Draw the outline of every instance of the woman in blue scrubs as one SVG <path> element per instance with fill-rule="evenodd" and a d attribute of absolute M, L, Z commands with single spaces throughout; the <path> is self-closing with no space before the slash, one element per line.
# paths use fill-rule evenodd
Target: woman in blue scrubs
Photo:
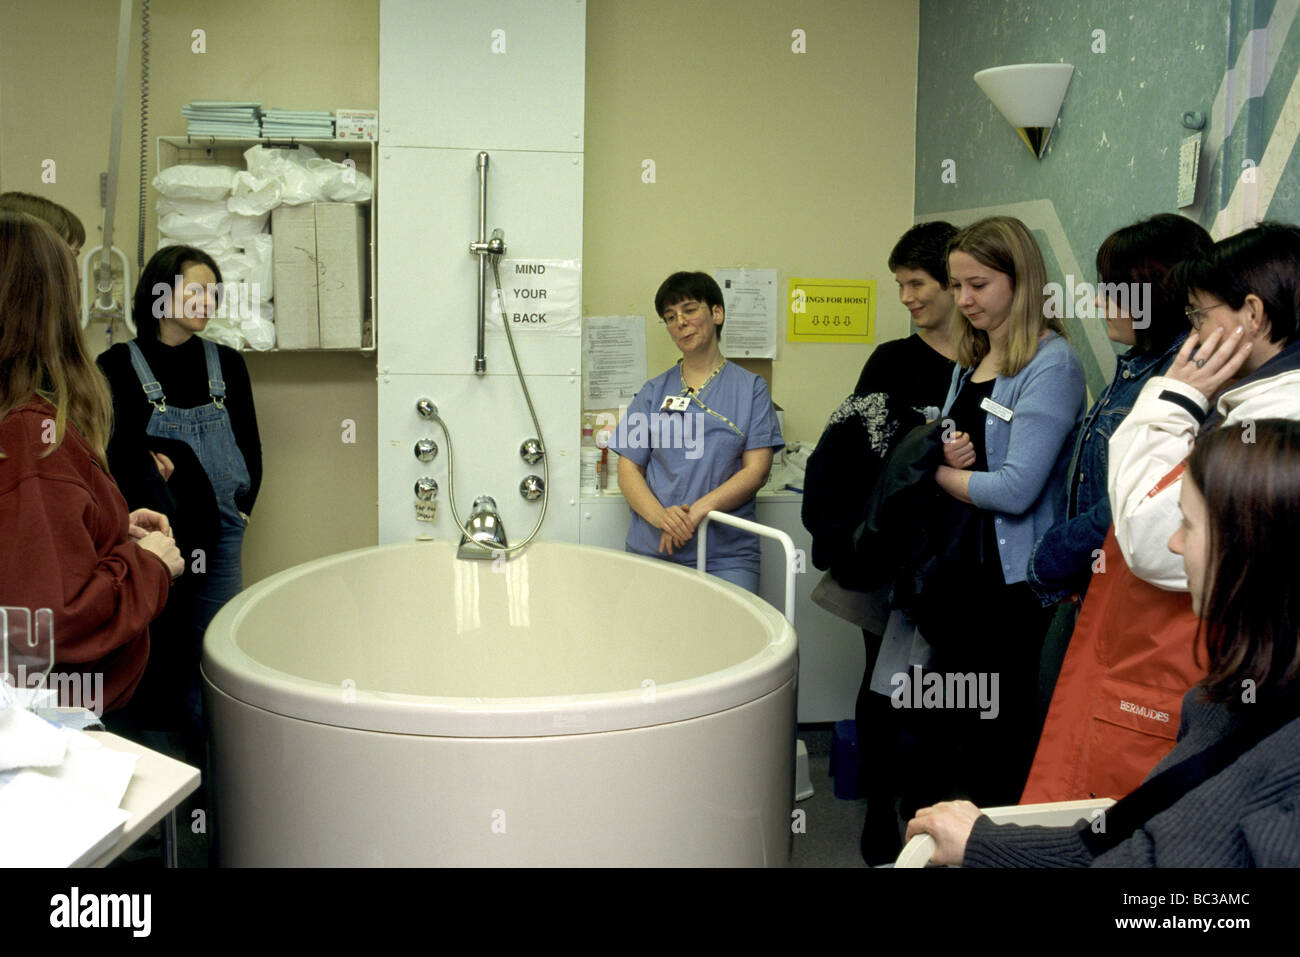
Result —
<path fill-rule="evenodd" d="M 767 479 L 774 453 L 784 445 L 767 386 L 762 378 L 724 359 L 719 344 L 725 317 L 721 290 L 711 276 L 702 272 L 677 272 L 666 279 L 655 296 L 655 306 L 683 359 L 643 386 L 620 421 L 608 445 L 619 454 L 619 485 L 633 512 L 626 546 L 628 551 L 694 567 L 696 529 L 706 513 L 717 509 L 753 521 L 756 492 Z M 708 572 L 757 594 L 760 545 L 753 534 L 725 525 L 713 524 L 708 535 Z"/>

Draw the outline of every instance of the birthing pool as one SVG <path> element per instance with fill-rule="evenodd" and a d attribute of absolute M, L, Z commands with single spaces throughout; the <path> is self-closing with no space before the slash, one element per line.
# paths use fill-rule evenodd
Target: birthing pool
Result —
<path fill-rule="evenodd" d="M 244 591 L 217 615 L 206 634 L 202 668 L 212 744 L 215 843 L 220 864 L 233 866 L 324 865 L 783 865 L 791 853 L 794 776 L 797 653 L 795 631 L 775 608 L 734 586 L 693 570 L 605 549 L 542 541 L 507 562 L 459 561 L 450 542 L 417 542 L 356 550 L 291 568 Z"/>

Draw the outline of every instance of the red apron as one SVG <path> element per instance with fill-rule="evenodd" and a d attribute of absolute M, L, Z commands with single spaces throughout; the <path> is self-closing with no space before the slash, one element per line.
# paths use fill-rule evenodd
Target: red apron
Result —
<path fill-rule="evenodd" d="M 1121 554 L 1112 524 L 1103 546 L 1104 572 L 1094 573 L 1064 660 L 1021 803 L 1053 802 L 1100 797 L 1121 798 L 1136 788 L 1175 744 L 1183 695 L 1207 673 L 1196 660 L 1195 641 L 1199 620 L 1192 610 L 1190 593 L 1162 590 L 1134 576 Z M 1150 495 L 1167 487 L 1183 473 L 1182 463 L 1163 478 Z"/>

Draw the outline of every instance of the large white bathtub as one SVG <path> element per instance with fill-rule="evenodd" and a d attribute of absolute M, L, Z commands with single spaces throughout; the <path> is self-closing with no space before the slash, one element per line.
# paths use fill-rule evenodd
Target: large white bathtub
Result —
<path fill-rule="evenodd" d="M 202 670 L 212 731 L 216 846 L 223 865 L 787 865 L 792 841 L 797 659 L 795 633 L 781 614 L 763 601 L 711 576 L 614 551 L 557 543 L 536 543 L 509 562 L 459 561 L 450 543 L 410 543 L 351 551 L 287 570 L 245 591 L 222 610 L 206 633 Z"/>

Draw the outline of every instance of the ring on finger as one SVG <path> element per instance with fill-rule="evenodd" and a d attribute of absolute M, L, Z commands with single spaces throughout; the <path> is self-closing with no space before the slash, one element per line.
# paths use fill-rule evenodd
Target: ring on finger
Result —
<path fill-rule="evenodd" d="M 1198 369 L 1203 368 L 1207 360 L 1204 358 L 1199 358 L 1195 360 L 1195 364 Z"/>

